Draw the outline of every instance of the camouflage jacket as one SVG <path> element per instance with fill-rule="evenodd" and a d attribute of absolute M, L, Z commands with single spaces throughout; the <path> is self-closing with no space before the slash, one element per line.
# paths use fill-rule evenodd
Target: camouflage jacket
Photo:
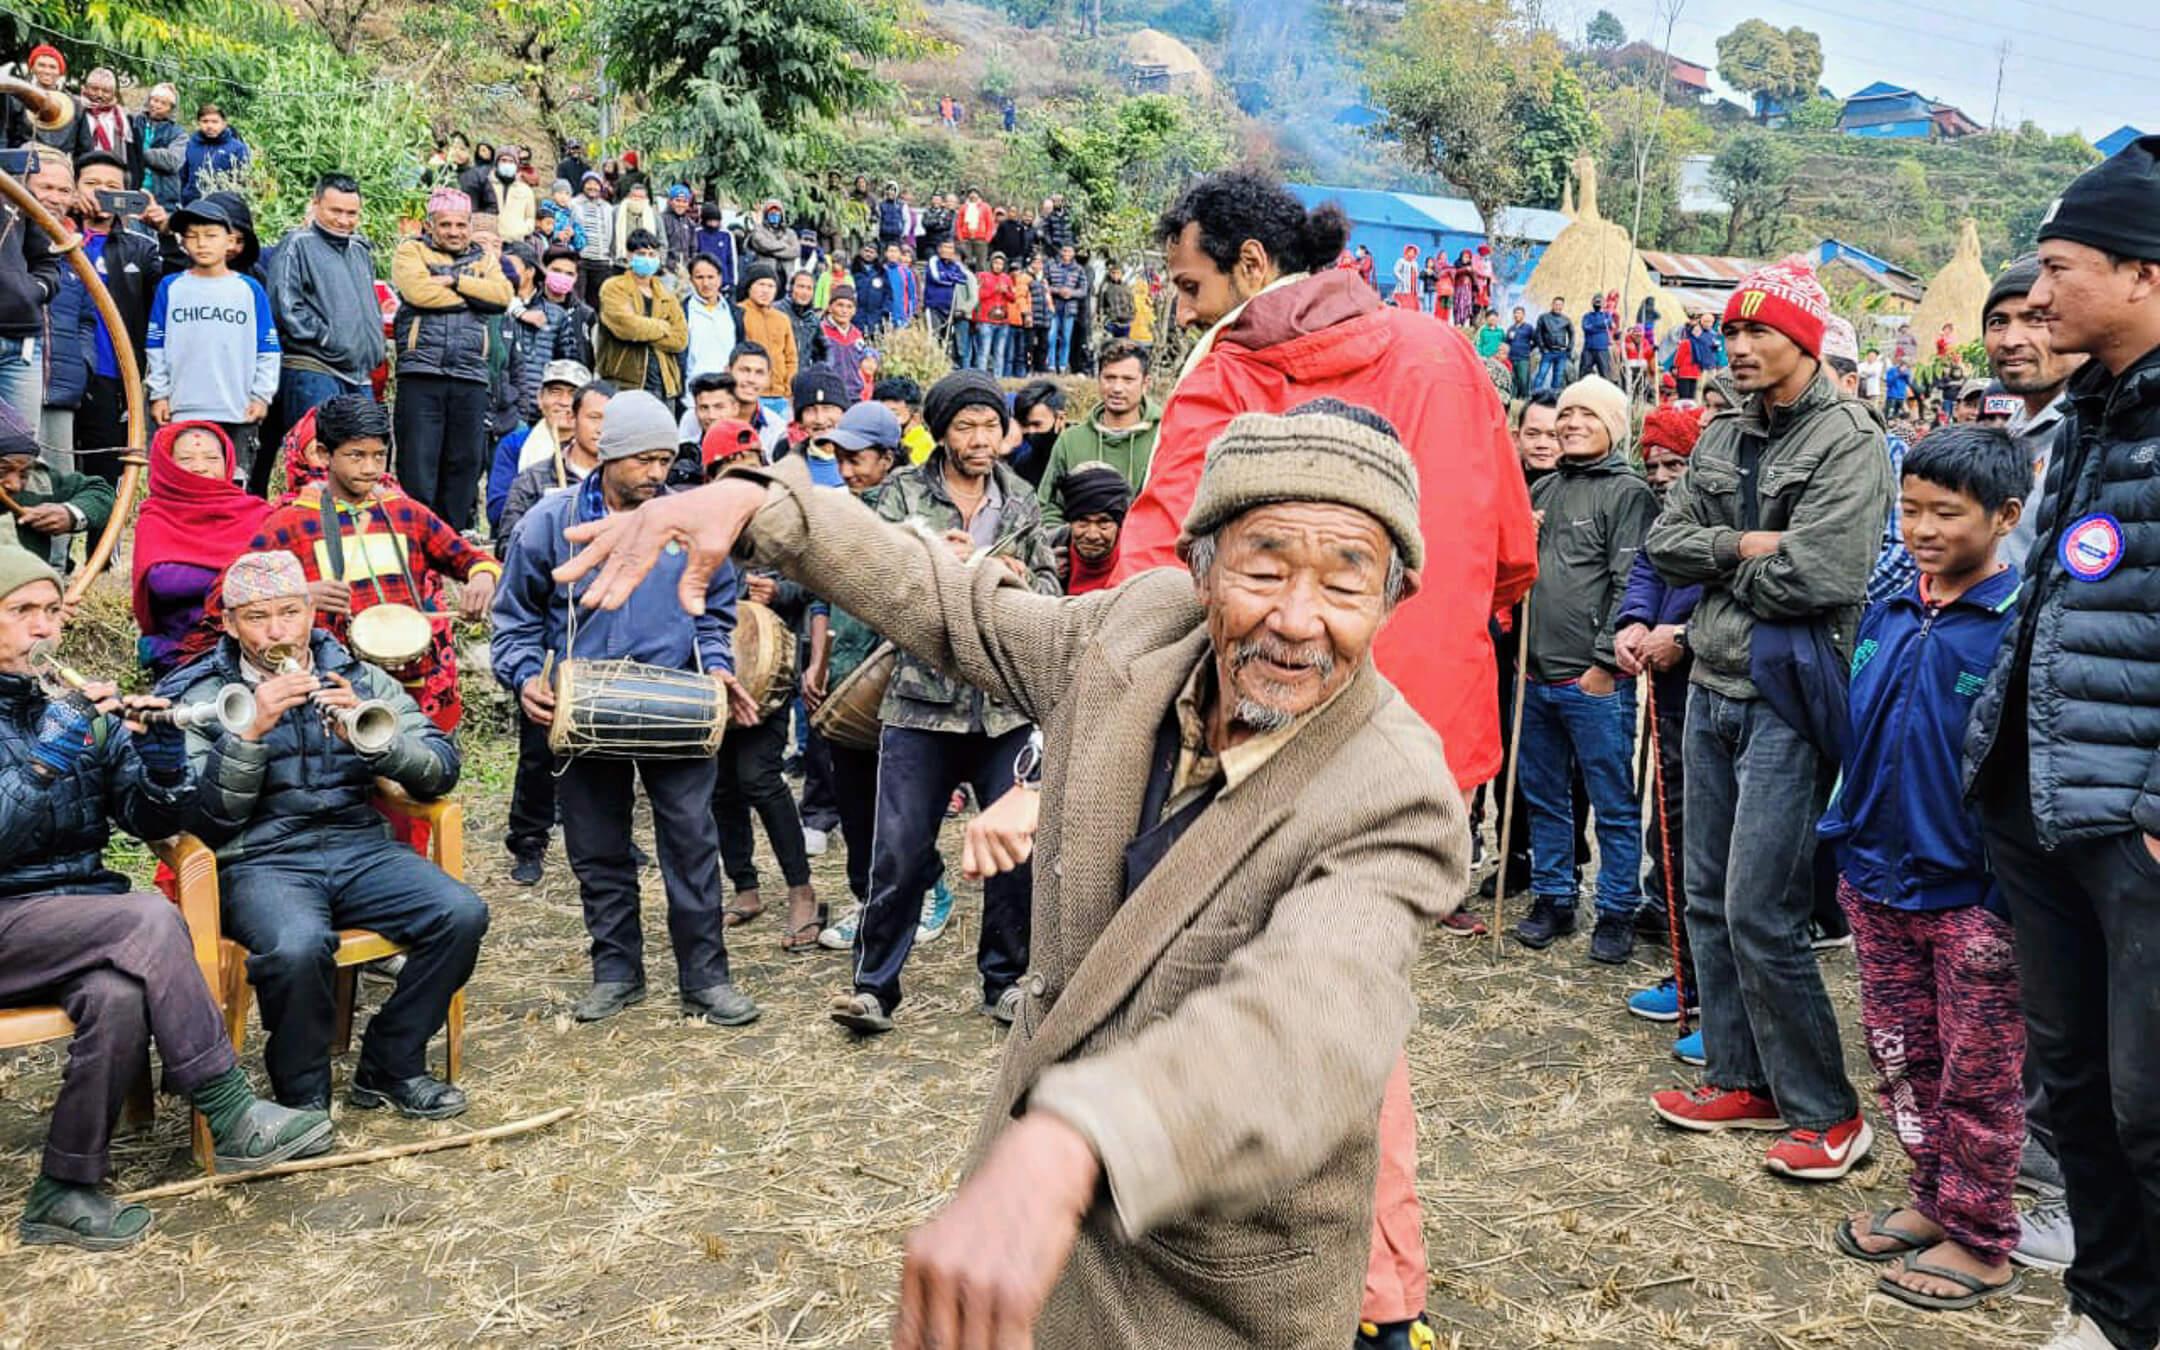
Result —
<path fill-rule="evenodd" d="M 881 706 L 881 720 L 888 725 L 935 731 L 985 733 L 997 736 L 1029 723 L 1025 716 L 968 684 L 909 654 L 901 654 Z M 993 467 L 992 480 L 1004 499 L 997 537 L 1007 541 L 998 552 L 1017 558 L 1028 570 L 1032 590 L 1051 596 L 1062 593 L 1039 503 L 1031 486 L 1000 459 Z M 898 469 L 883 485 L 875 509 L 881 519 L 916 525 L 935 535 L 967 528 L 944 483 L 942 448 L 921 465 Z M 976 565 L 1004 565 L 986 559 Z"/>

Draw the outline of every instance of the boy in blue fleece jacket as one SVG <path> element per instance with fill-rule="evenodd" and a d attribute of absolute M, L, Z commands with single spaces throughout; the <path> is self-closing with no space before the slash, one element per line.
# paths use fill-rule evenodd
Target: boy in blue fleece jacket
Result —
<path fill-rule="evenodd" d="M 1907 1206 L 1851 1215 L 1836 1233 L 1839 1250 L 1860 1260 L 1891 1264 L 1877 1287 L 1889 1297 L 1931 1309 L 1959 1309 L 2013 1293 L 2020 1281 L 2008 1258 L 2021 1233 L 2013 1197 L 2024 1132 L 2024 1031 L 2011 930 L 1984 853 L 1978 819 L 1964 801 L 1959 767 L 1969 715 L 2018 600 L 2019 575 L 1996 551 L 2019 520 L 2031 477 L 2028 461 L 2001 429 L 1972 424 L 1940 429 L 1912 447 L 1904 461 L 1899 503 L 1901 531 L 1920 573 L 1903 592 L 1868 609 L 1859 629 L 1849 696 L 1850 735 L 1841 784 L 1818 833 L 1838 851 L 1840 900 L 1854 929 L 1868 1054 L 1881 1077 L 1881 1104 L 1913 1162 Z"/>

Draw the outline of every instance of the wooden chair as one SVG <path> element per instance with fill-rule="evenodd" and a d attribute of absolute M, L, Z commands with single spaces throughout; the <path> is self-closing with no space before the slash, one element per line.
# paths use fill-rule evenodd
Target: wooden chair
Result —
<path fill-rule="evenodd" d="M 224 1004 L 225 977 L 219 939 L 215 859 L 205 851 L 199 858 L 166 859 L 178 877 L 177 902 L 189 931 L 198 966 L 214 998 Z M 76 1027 L 59 1006 L 34 1005 L 0 1010 L 0 1050 L 21 1048 L 71 1037 Z M 130 1093 L 123 1118 L 133 1124 L 148 1123 L 154 1116 L 154 1088 L 147 1068 Z M 214 1168 L 214 1153 L 205 1118 L 197 1111 L 193 1116 L 192 1136 L 195 1155 L 207 1170 Z"/>
<path fill-rule="evenodd" d="M 245 966 L 249 953 L 241 944 L 223 936 L 219 923 L 215 854 L 194 836 L 183 835 L 158 847 L 160 856 L 181 878 L 180 889 L 184 900 L 192 894 L 197 910 L 208 915 L 208 927 L 189 926 L 197 933 L 199 954 L 203 932 L 215 935 L 215 976 L 210 985 L 219 996 L 228 1033 L 237 1052 L 243 1047 L 251 993 Z M 421 803 L 387 780 L 378 780 L 375 804 L 389 819 L 426 826 L 428 857 L 450 878 L 464 880 L 463 808 L 450 799 Z M 336 1005 L 332 1056 L 344 1056 L 350 1049 L 358 967 L 403 952 L 404 948 L 369 929 L 340 929 L 336 955 Z M 455 1082 L 462 1068 L 466 992 L 461 988 L 451 997 L 446 1020 L 447 1081 Z"/>

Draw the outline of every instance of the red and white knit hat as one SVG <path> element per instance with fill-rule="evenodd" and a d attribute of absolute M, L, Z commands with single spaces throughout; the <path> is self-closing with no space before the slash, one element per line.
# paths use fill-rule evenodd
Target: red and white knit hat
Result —
<path fill-rule="evenodd" d="M 1789 337 L 1811 356 L 1820 357 L 1825 329 L 1830 317 L 1829 300 L 1810 265 L 1796 254 L 1747 274 L 1729 298 L 1723 312 L 1723 322 L 1742 321 L 1763 324 Z"/>

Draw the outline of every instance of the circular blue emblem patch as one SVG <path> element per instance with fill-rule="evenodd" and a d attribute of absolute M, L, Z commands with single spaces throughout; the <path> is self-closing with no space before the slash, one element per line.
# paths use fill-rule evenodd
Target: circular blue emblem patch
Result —
<path fill-rule="evenodd" d="M 2124 535 L 2119 520 L 2107 513 L 2093 513 L 2073 522 L 2064 533 L 2059 552 L 2060 561 L 2073 579 L 2085 582 L 2096 582 L 2110 575 L 2122 561 L 2125 551 Z"/>

